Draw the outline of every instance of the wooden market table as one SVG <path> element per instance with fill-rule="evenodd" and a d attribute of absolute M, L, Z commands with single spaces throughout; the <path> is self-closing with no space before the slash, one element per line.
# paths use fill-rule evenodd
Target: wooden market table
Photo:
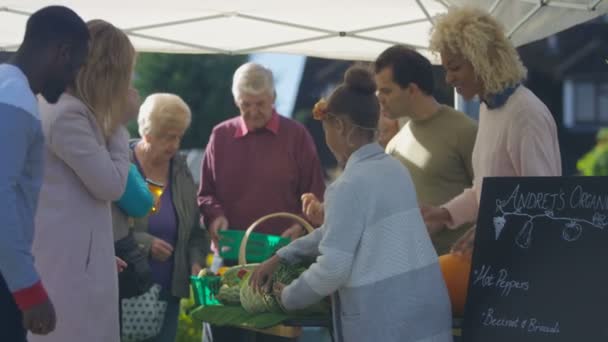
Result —
<path fill-rule="evenodd" d="M 261 329 L 243 325 L 227 325 L 237 329 L 241 329 L 260 333 L 270 335 L 288 338 L 298 338 L 302 333 L 302 327 L 323 327 L 331 329 L 332 324 L 330 319 L 326 320 L 312 318 L 294 319 L 286 320 L 280 324 L 273 326 L 269 328 Z M 248 241 L 251 234 L 260 223 L 273 218 L 287 218 L 295 220 L 305 228 L 307 233 L 311 233 L 314 229 L 307 221 L 296 215 L 284 212 L 280 212 L 267 215 L 255 221 L 246 231 L 241 242 L 239 250 L 238 265 L 247 265 L 246 254 L 246 250 Z M 209 323 L 213 325 L 213 322 L 207 322 Z"/>
<path fill-rule="evenodd" d="M 307 318 L 295 318 L 293 319 L 287 319 L 278 324 L 268 328 L 261 329 L 250 326 L 242 325 L 220 325 L 224 326 L 263 334 L 288 338 L 296 338 L 302 336 L 303 327 L 311 327 L 326 328 L 329 330 L 332 341 L 334 340 L 332 329 L 332 324 L 331 319 Z M 247 243 L 252 232 L 259 224 L 268 219 L 280 217 L 293 219 L 302 225 L 310 234 L 314 229 L 310 224 L 298 216 L 290 213 L 273 213 L 265 216 L 257 220 L 247 229 L 240 245 L 238 265 L 247 265 L 246 254 Z M 461 318 L 453 318 L 452 334 L 455 342 L 460 341 L 461 335 Z M 213 325 L 213 322 L 206 322 Z"/>

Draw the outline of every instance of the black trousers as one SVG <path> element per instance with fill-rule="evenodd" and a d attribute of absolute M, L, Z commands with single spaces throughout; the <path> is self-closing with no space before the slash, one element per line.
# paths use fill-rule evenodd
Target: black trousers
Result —
<path fill-rule="evenodd" d="M 22 314 L 20 310 L 17 306 L 12 295 L 7 286 L 7 285 L 1 273 L 0 276 L 0 341 L 21 342 L 26 342 L 27 333 L 23 326 L 22 318 Z"/>

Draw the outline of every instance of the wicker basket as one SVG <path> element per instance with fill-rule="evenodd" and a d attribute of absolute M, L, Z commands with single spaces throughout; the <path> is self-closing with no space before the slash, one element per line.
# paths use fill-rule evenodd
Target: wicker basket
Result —
<path fill-rule="evenodd" d="M 307 221 L 296 215 L 289 213 L 281 212 L 264 216 L 254 222 L 246 231 L 240 246 L 239 257 L 239 264 L 243 265 L 247 264 L 246 255 L 246 251 L 247 243 L 252 232 L 264 221 L 274 218 L 290 218 L 298 222 L 306 229 L 307 233 L 311 233 L 314 229 Z M 265 334 L 290 338 L 295 338 L 300 336 L 302 332 L 302 328 L 298 327 L 286 326 L 281 324 L 271 328 L 262 330 L 254 329 L 249 329 Z"/>
<path fill-rule="evenodd" d="M 244 235 L 240 245 L 239 256 L 239 264 L 244 266 L 247 262 L 246 257 L 246 253 L 247 243 L 252 232 L 263 222 L 270 219 L 275 218 L 290 218 L 296 221 L 302 225 L 306 230 L 308 234 L 314 231 L 314 229 L 307 221 L 300 217 L 294 214 L 283 212 L 278 212 L 280 213 L 275 213 L 264 216 L 254 222 L 246 231 Z"/>

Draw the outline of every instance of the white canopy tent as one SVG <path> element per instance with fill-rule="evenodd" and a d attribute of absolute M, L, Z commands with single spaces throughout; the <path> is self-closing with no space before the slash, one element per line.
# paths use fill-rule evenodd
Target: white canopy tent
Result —
<path fill-rule="evenodd" d="M 608 0 L 378 0 L 372 1 L 352 0 L 164 0 L 0 0 L 0 49 L 15 50 L 22 39 L 27 17 L 38 9 L 51 4 L 61 4 L 71 7 L 87 20 L 95 18 L 105 19 L 124 29 L 131 37 L 138 50 L 175 53 L 209 53 L 242 54 L 258 52 L 277 52 L 339 59 L 372 60 L 385 48 L 396 43 L 408 44 L 432 58 L 426 49 L 434 16 L 446 11 L 449 6 L 471 4 L 487 9 L 504 24 L 513 42 L 518 46 L 550 35 L 608 12 Z"/>

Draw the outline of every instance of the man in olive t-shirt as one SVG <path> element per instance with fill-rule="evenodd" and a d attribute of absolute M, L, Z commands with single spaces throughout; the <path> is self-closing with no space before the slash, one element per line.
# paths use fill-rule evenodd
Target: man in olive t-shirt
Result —
<path fill-rule="evenodd" d="M 431 62 L 416 51 L 404 46 L 396 45 L 385 50 L 377 59 L 375 63 L 376 80 L 378 88 L 378 95 L 383 115 L 396 119 L 406 117 L 410 119 L 387 145 L 386 152 L 400 161 L 408 168 L 415 186 L 420 205 L 441 205 L 462 192 L 463 190 L 472 186 L 473 175 L 471 158 L 477 130 L 477 123 L 463 113 L 438 103 L 433 96 L 434 84 Z M 466 231 L 465 226 L 454 230 L 445 229 L 430 237 L 439 255 L 449 252 L 454 242 Z"/>

